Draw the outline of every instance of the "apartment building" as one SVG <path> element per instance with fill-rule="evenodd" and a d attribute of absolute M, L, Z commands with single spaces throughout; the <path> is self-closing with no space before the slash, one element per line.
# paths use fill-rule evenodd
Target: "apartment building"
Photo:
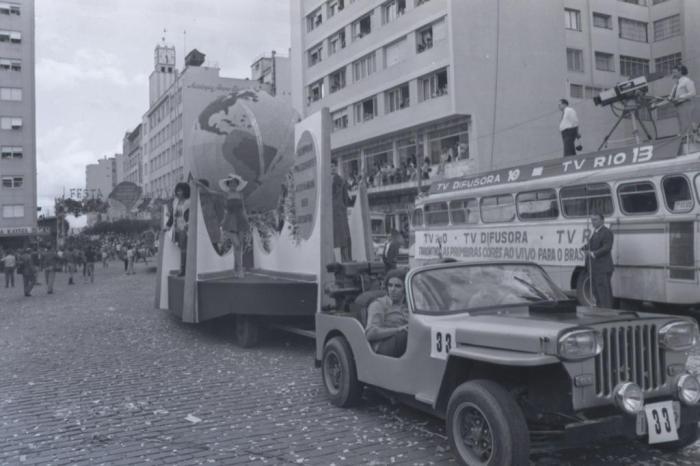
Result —
<path fill-rule="evenodd" d="M 36 167 L 35 92 L 35 33 L 34 0 L 13 0 L 0 2 L 0 179 L 0 243 L 5 244 L 18 244 L 25 238 L 36 233 L 36 208 L 37 204 Z"/>
<path fill-rule="evenodd" d="M 122 164 L 122 168 L 117 178 L 117 184 L 123 181 L 131 182 L 140 186 L 144 185 L 143 184 L 142 143 L 142 124 L 139 124 L 132 130 L 126 133 L 123 139 L 123 155 L 121 159 Z"/>
<path fill-rule="evenodd" d="M 291 101 L 292 96 L 290 71 L 291 71 L 289 56 L 282 56 L 273 51 L 268 55 L 263 55 L 252 62 L 251 69 L 251 79 L 257 81 L 262 84 L 266 84 L 270 85 L 272 93 L 277 96 L 285 98 Z"/>
<path fill-rule="evenodd" d="M 117 183 L 117 159 L 121 156 L 118 154 L 112 157 L 105 157 L 101 159 L 96 163 L 86 165 L 86 182 L 84 196 L 88 198 L 94 198 L 106 201 L 113 190 Z M 88 226 L 91 226 L 101 219 L 101 215 L 98 213 L 91 212 L 86 215 Z"/>
<path fill-rule="evenodd" d="M 559 98 L 568 98 L 580 114 L 584 151 L 595 151 L 615 120 L 609 109 L 593 106 L 592 97 L 600 90 L 630 77 L 659 70 L 667 71 L 680 59 L 698 71 L 698 34 L 692 26 L 700 20 L 700 2 L 691 0 L 362 0 L 303 0 L 291 3 L 293 104 L 303 116 L 329 106 L 332 116 L 332 154 L 344 175 L 373 172 L 386 163 L 398 167 L 427 158 L 433 169 L 427 183 L 446 177 L 560 156 L 562 152 L 557 105 Z M 400 214 L 386 225 L 405 228 L 417 181 L 370 187 L 370 204 L 373 210 Z M 673 134 L 675 119 L 669 110 L 660 111 L 659 134 Z M 631 134 L 630 124 L 626 121 L 611 142 L 627 143 Z M 652 91 L 668 94 L 668 79 L 655 82 Z M 440 161 L 451 160 L 438 177 Z"/>

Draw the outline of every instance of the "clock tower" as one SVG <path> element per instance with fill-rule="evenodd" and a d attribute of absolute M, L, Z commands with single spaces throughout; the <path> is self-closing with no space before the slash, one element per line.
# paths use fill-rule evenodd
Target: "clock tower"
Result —
<path fill-rule="evenodd" d="M 173 83 L 177 77 L 176 60 L 176 54 L 175 47 L 163 41 L 155 47 L 154 54 L 154 70 L 150 76 L 149 87 L 149 99 L 150 105 L 153 105 Z"/>

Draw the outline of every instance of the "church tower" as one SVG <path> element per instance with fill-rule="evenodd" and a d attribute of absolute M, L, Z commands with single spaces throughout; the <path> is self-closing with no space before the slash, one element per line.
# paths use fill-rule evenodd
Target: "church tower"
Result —
<path fill-rule="evenodd" d="M 175 47 L 166 43 L 164 38 L 162 43 L 156 46 L 154 52 L 154 71 L 151 73 L 149 83 L 149 100 L 151 107 L 173 83 L 177 77 L 176 60 L 176 54 Z"/>

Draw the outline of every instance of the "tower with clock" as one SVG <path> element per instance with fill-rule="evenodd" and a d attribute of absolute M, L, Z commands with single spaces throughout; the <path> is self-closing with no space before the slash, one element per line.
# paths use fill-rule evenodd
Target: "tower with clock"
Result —
<path fill-rule="evenodd" d="M 166 43 L 164 39 L 164 41 L 156 46 L 154 52 L 154 69 L 150 76 L 149 85 L 149 97 L 150 105 L 153 105 L 173 83 L 177 77 L 176 60 L 176 55 L 175 46 Z"/>

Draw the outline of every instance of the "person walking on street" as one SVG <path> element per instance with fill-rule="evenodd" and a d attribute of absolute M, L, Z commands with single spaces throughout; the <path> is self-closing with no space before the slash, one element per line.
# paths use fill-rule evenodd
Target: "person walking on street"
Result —
<path fill-rule="evenodd" d="M 97 260 L 96 251 L 93 246 L 88 246 L 85 251 L 85 260 L 84 267 L 85 273 L 84 273 L 86 284 L 89 278 L 90 283 L 94 283 L 95 267 L 95 263 Z"/>
<path fill-rule="evenodd" d="M 36 255 L 28 248 L 21 256 L 20 260 L 21 274 L 23 278 L 23 288 L 25 297 L 30 297 L 32 289 L 36 283 L 37 268 Z"/>
<path fill-rule="evenodd" d="M 75 252 L 71 247 L 64 253 L 64 257 L 63 259 L 69 276 L 68 285 L 74 285 L 74 275 L 76 271 Z"/>
<path fill-rule="evenodd" d="M 576 155 L 576 146 L 575 141 L 580 138 L 579 129 L 579 121 L 575 110 L 569 106 L 568 100 L 560 98 L 559 109 L 562 113 L 562 117 L 560 121 L 559 127 L 562 137 L 564 148 L 564 157 Z"/>
<path fill-rule="evenodd" d="M 593 294 L 597 307 L 612 308 L 613 300 L 611 282 L 614 266 L 611 253 L 614 240 L 614 236 L 611 230 L 604 225 L 604 216 L 600 213 L 595 213 L 591 216 L 591 220 L 594 230 L 587 244 L 582 249 L 586 252 L 587 266 L 591 281 Z"/>
<path fill-rule="evenodd" d="M 102 265 L 104 269 L 108 268 L 108 264 L 109 254 L 108 250 L 106 246 L 104 246 L 101 250 L 101 255 Z"/>
<path fill-rule="evenodd" d="M 5 281 L 5 287 L 8 288 L 10 287 L 15 288 L 15 272 L 17 264 L 17 259 L 12 250 L 7 253 L 2 259 L 2 262 L 4 267 Z"/>
<path fill-rule="evenodd" d="M 46 248 L 41 257 L 41 266 L 44 272 L 44 276 L 47 288 L 47 294 L 53 294 L 53 289 L 56 275 L 56 271 L 59 266 L 59 260 L 55 250 Z"/>
<path fill-rule="evenodd" d="M 130 244 L 127 249 L 126 255 L 127 259 L 127 265 L 128 265 L 126 274 L 131 275 L 135 274 L 134 267 L 134 265 L 136 257 L 136 251 L 134 246 Z"/>

